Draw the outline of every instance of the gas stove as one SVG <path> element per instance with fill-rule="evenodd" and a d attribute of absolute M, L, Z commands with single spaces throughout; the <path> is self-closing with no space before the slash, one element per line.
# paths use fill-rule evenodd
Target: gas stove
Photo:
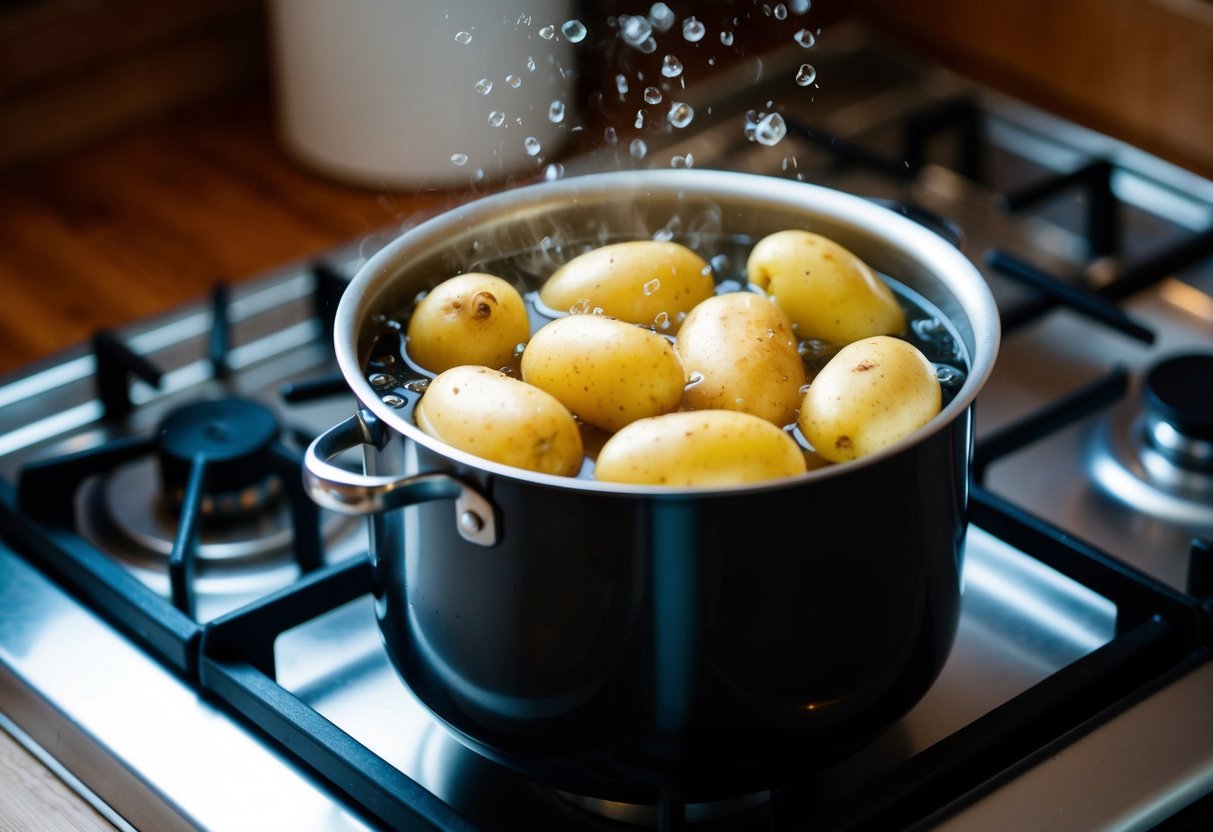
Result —
<path fill-rule="evenodd" d="M 960 634 L 944 672 L 922 702 L 883 736 L 847 760 L 745 800 L 658 810 L 560 795 L 494 765 L 458 743 L 412 698 L 389 664 L 375 625 L 365 527 L 315 508 L 302 497 L 297 464 L 306 442 L 357 409 L 331 358 L 331 313 L 346 281 L 390 237 L 386 232 L 216 294 L 166 317 L 112 332 L 0 385 L 0 708 L 3 725 L 94 801 L 120 829 L 627 828 L 628 822 L 709 829 L 1000 828 L 1147 828 L 1163 821 L 1195 828 L 1213 816 L 1213 634 L 1213 430 L 1213 184 L 1133 149 L 901 55 L 863 31 L 842 27 L 812 53 L 821 89 L 808 98 L 790 82 L 800 55 L 772 56 L 756 91 L 753 75 L 695 100 L 695 129 L 653 135 L 643 164 L 719 167 L 811 181 L 876 199 L 954 239 L 984 272 L 998 300 L 1006 334 L 995 374 L 977 402 L 978 431 Z M 744 112 L 759 98 L 780 114 L 787 134 L 771 146 L 749 139 Z M 568 176 L 619 162 L 592 154 L 565 164 Z"/>

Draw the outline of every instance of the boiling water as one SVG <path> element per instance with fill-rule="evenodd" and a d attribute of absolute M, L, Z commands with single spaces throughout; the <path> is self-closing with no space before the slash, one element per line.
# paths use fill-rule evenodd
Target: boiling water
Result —
<path fill-rule="evenodd" d="M 405 332 L 413 308 L 425 295 L 421 292 L 408 307 L 380 321 L 381 331 L 376 334 L 367 369 L 367 379 L 386 404 L 400 410 L 402 417 L 412 421 L 412 411 L 434 375 L 415 364 L 408 355 Z M 956 395 L 967 377 L 968 357 L 952 323 L 924 297 L 892 277 L 880 275 L 895 294 L 906 315 L 909 326 L 903 338 L 916 346 L 936 368 L 945 405 Z M 518 288 L 526 301 L 532 333 L 555 318 L 569 314 L 602 314 L 584 302 L 568 310 L 549 310 L 538 300 L 538 290 L 545 280 L 560 265 L 604 243 L 600 241 L 578 245 L 563 245 L 549 249 L 537 249 L 505 258 L 471 263 L 465 271 L 495 274 Z M 749 285 L 743 269 L 755 240 L 737 236 L 697 241 L 696 249 L 708 260 L 718 294 L 739 291 L 761 291 Z M 833 356 L 841 346 L 805 338 L 798 346 L 810 380 Z M 673 342 L 677 339 L 663 330 L 670 328 L 669 318 L 659 315 L 650 328 Z M 585 425 L 587 449 L 599 448 L 606 437 Z M 785 427 L 805 449 L 812 450 L 794 423 Z M 592 459 L 588 459 L 579 476 L 588 477 L 592 472 Z M 513 368 L 497 368 L 511 375 L 517 375 Z M 702 379 L 690 378 L 689 386 Z M 519 356 L 526 347 L 519 344 Z"/>

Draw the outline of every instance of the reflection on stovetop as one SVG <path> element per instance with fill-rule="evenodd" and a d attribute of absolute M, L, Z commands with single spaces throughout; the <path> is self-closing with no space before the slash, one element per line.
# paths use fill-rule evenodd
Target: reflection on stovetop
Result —
<path fill-rule="evenodd" d="M 1007 332 L 995 375 L 978 401 L 979 432 L 961 624 L 955 648 L 938 682 L 911 713 L 865 750 L 703 823 L 702 829 L 901 827 L 939 821 L 989 787 L 1207 658 L 1212 571 L 1207 402 L 1183 397 L 1187 382 L 1145 385 L 1146 372 L 1178 352 L 1213 353 L 1213 186 L 1129 148 L 898 56 L 897 51 L 840 29 L 814 56 L 819 83 L 808 98 L 789 79 L 697 102 L 696 133 L 654 143 L 645 163 L 724 167 L 803 180 L 851 191 L 963 233 L 963 245 L 995 289 Z M 624 828 L 489 762 L 461 745 L 412 698 L 388 663 L 375 622 L 362 524 L 303 510 L 288 497 L 298 484 L 286 464 L 307 440 L 351 413 L 356 404 L 334 372 L 329 317 L 344 280 L 389 237 L 385 233 L 167 316 L 111 335 L 0 386 L 0 710 L 138 826 L 360 828 L 366 823 L 441 829 Z M 1158 795 L 1145 783 L 1133 817 L 1158 820 L 1207 789 L 1213 745 L 1162 718 L 1157 735 L 1169 753 L 1150 773 L 1184 788 Z M 773 147 L 749 140 L 745 126 L 755 96 L 779 109 L 789 132 Z M 173 426 L 189 409 L 235 399 L 237 411 L 185 429 L 182 453 Z M 269 473 L 225 465 L 231 444 L 254 446 Z M 1090 825 L 1111 825 L 1123 818 L 1079 794 Z M 249 444 L 243 421 L 265 409 L 278 421 Z M 160 445 L 172 446 L 168 497 L 144 485 L 166 466 Z M 1146 387 L 1169 427 L 1141 415 Z M 182 743 L 198 743 L 204 762 L 222 754 L 231 765 L 199 765 Z M 197 432 L 213 456 L 198 464 Z M 1154 503 L 1140 499 L 1143 487 L 1167 495 Z M 299 549 L 306 525 L 320 542 Z M 98 552 L 119 542 L 116 560 Z M 720 807 L 692 806 L 687 817 Z"/>

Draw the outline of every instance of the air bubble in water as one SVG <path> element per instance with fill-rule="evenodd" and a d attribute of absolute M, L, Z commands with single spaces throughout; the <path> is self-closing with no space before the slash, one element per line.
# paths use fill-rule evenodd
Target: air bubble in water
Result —
<path fill-rule="evenodd" d="M 675 21 L 675 15 L 668 5 L 663 2 L 657 2 L 651 6 L 648 20 L 651 22 L 653 28 L 659 32 L 666 32 L 672 27 Z"/>
<path fill-rule="evenodd" d="M 654 326 L 659 330 L 667 330 L 670 326 L 670 319 L 668 313 L 663 311 L 657 314 L 654 319 Z"/>
<path fill-rule="evenodd" d="M 645 296 L 650 296 L 659 291 L 661 284 L 659 279 L 655 278 L 643 284 L 642 289 Z"/>
<path fill-rule="evenodd" d="M 475 91 L 482 95 L 488 95 L 493 86 L 491 80 L 484 78 L 478 81 L 475 85 Z"/>
<path fill-rule="evenodd" d="M 810 48 L 815 45 L 816 39 L 812 32 L 807 29 L 802 29 L 794 34 L 794 41 L 801 46 L 805 48 Z"/>
<path fill-rule="evenodd" d="M 632 140 L 629 147 L 629 152 L 632 157 L 638 159 L 643 159 L 647 152 L 647 144 L 641 139 L 637 138 Z"/>
<path fill-rule="evenodd" d="M 522 80 L 519 76 L 511 74 L 512 75 L 507 75 L 505 81 L 510 88 L 516 89 L 521 86 Z"/>
<path fill-rule="evenodd" d="M 554 25 L 550 24 L 540 28 L 539 33 L 540 37 L 546 40 L 551 40 L 555 35 L 556 30 Z"/>
<path fill-rule="evenodd" d="M 463 153 L 455 153 L 451 155 L 450 160 L 454 165 L 461 166 L 466 165 L 469 160 L 468 154 Z"/>
<path fill-rule="evenodd" d="M 524 139 L 524 148 L 528 155 L 535 156 L 539 154 L 541 150 L 541 145 L 539 141 L 536 137 L 531 136 Z"/>
<path fill-rule="evenodd" d="M 500 111 L 491 111 L 488 117 L 489 124 L 494 127 L 499 127 L 505 122 L 505 113 Z"/>
<path fill-rule="evenodd" d="M 773 10 L 774 17 L 778 20 L 785 20 L 787 16 L 787 7 L 782 3 L 778 3 Z"/>
<path fill-rule="evenodd" d="M 683 65 L 676 56 L 670 55 L 666 55 L 663 59 L 661 71 L 664 76 L 668 78 L 673 78 L 679 76 L 683 70 Z"/>
<path fill-rule="evenodd" d="M 703 23 L 693 16 L 684 19 L 682 30 L 683 36 L 686 41 L 694 43 L 700 41 L 706 33 L 706 29 Z"/>
<path fill-rule="evenodd" d="M 804 87 L 811 85 L 817 77 L 815 68 L 811 65 L 806 63 L 800 66 L 795 76 L 795 81 L 799 86 Z"/>
<path fill-rule="evenodd" d="M 644 90 L 643 97 L 645 102 L 649 104 L 654 105 L 661 103 L 662 99 L 662 95 L 659 89 L 654 86 L 649 86 Z"/>
<path fill-rule="evenodd" d="M 694 109 L 685 103 L 674 101 L 671 105 L 667 118 L 670 124 L 677 128 L 683 128 L 690 124 L 694 116 Z"/>
<path fill-rule="evenodd" d="M 777 144 L 783 139 L 787 132 L 786 123 L 779 113 L 769 113 L 759 121 L 755 127 L 753 135 L 755 141 L 766 146 L 773 146 Z"/>
<path fill-rule="evenodd" d="M 548 119 L 553 123 L 562 123 L 565 117 L 566 109 L 564 103 L 559 100 L 553 100 L 549 106 Z"/>
<path fill-rule="evenodd" d="M 472 40 L 472 35 L 466 31 L 460 31 L 455 36 L 456 42 L 462 45 L 468 45 Z"/>
<path fill-rule="evenodd" d="M 615 80 L 617 92 L 622 96 L 626 95 L 629 89 L 626 77 L 622 74 L 617 74 Z"/>
<path fill-rule="evenodd" d="M 569 42 L 578 43 L 582 41 L 586 36 L 587 32 L 586 27 L 578 20 L 572 19 L 565 22 L 561 28 L 561 32 Z"/>
<path fill-rule="evenodd" d="M 721 44 L 727 47 L 733 45 L 734 36 L 732 32 L 722 31 L 720 34 L 720 40 Z"/>
<path fill-rule="evenodd" d="M 621 37 L 631 46 L 638 47 L 647 39 L 651 38 L 652 30 L 652 25 L 646 17 L 639 15 L 625 15 L 619 17 L 618 22 Z"/>

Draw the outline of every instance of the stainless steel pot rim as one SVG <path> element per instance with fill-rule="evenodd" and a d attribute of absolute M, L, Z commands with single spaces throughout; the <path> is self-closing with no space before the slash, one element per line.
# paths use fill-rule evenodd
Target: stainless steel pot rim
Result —
<path fill-rule="evenodd" d="M 339 368 L 364 408 L 405 437 L 463 466 L 504 478 L 583 492 L 664 498 L 777 490 L 810 481 L 830 479 L 892 457 L 947 426 L 970 406 L 992 370 L 1000 337 L 1000 321 L 995 301 L 979 272 L 962 252 L 927 228 L 860 197 L 803 182 L 735 172 L 693 169 L 598 173 L 529 185 L 487 196 L 437 216 L 402 234 L 365 263 L 344 293 L 335 317 L 334 343 Z M 429 436 L 384 402 L 367 380 L 358 353 L 357 334 L 373 303 L 376 288 L 399 273 L 413 253 L 451 246 L 453 238 L 465 236 L 485 224 L 524 210 L 531 212 L 613 195 L 637 197 L 662 193 L 768 204 L 829 214 L 832 219 L 883 239 L 925 263 L 931 263 L 962 307 L 972 329 L 974 342 L 967 377 L 956 397 L 924 428 L 879 452 L 855 461 L 823 467 L 798 476 L 724 488 L 716 486 L 694 487 L 640 486 L 550 475 L 507 466 L 466 453 Z"/>

